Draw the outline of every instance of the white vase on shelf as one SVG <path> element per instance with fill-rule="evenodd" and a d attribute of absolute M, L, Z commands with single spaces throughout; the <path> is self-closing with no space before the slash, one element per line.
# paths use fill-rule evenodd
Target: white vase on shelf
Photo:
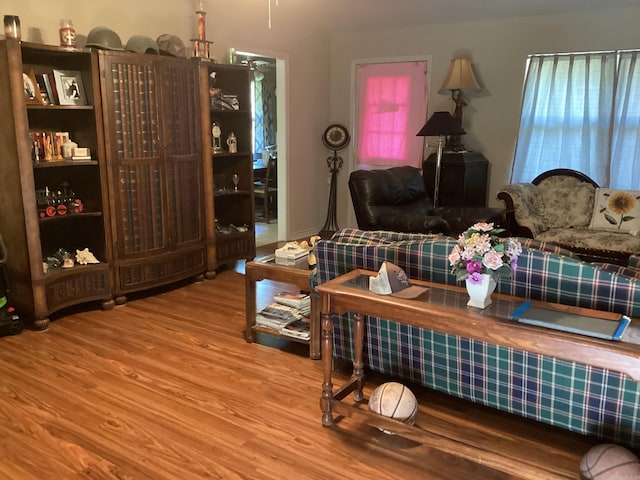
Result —
<path fill-rule="evenodd" d="M 468 294 L 470 298 L 467 304 L 469 306 L 484 309 L 492 303 L 491 295 L 494 291 L 497 285 L 495 279 L 490 274 L 482 274 L 482 281 L 479 283 L 471 283 L 469 279 L 465 279 Z"/>

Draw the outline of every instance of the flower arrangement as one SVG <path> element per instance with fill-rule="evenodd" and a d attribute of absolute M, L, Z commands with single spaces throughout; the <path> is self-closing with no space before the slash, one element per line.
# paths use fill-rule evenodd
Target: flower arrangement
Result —
<path fill-rule="evenodd" d="M 499 228 L 494 228 L 494 223 L 476 223 L 461 234 L 458 239 L 458 244 L 454 246 L 448 257 L 452 270 L 458 281 L 469 279 L 469 283 L 476 284 L 482 283 L 482 274 L 488 274 L 494 277 L 511 275 L 516 269 L 518 257 L 522 252 L 522 247 L 519 241 L 512 238 L 501 238 L 497 236 L 506 230 Z"/>

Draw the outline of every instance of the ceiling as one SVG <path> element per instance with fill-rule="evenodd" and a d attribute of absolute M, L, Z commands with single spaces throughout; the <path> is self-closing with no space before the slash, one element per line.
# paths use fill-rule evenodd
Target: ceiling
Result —
<path fill-rule="evenodd" d="M 276 17 L 280 14 L 302 15 L 314 17 L 317 22 L 329 30 L 355 30 L 390 27 L 394 28 L 430 24 L 480 20 L 494 18 L 505 18 L 568 13 L 572 12 L 599 11 L 638 5 L 638 0 L 411 0 L 271 0 L 274 28 L 277 22 Z"/>

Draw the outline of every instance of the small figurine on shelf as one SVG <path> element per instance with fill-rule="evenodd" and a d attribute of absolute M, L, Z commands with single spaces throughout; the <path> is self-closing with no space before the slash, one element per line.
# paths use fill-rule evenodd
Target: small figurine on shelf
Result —
<path fill-rule="evenodd" d="M 237 140 L 235 135 L 232 131 L 228 136 L 227 141 L 226 141 L 229 148 L 229 153 L 237 153 Z"/>
<path fill-rule="evenodd" d="M 100 263 L 89 249 L 86 248 L 82 250 L 76 250 L 76 262 L 82 265 L 92 264 L 96 264 Z"/>
<path fill-rule="evenodd" d="M 44 160 L 48 162 L 53 160 L 54 151 L 53 149 L 53 145 L 54 147 L 52 135 L 49 133 L 45 133 L 44 140 L 44 150 L 45 154 L 44 156 Z"/>

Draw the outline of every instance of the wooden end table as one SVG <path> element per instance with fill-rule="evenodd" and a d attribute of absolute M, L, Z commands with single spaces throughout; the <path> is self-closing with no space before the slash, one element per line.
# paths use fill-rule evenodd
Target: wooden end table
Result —
<path fill-rule="evenodd" d="M 310 272 L 306 256 L 292 265 L 283 265 L 275 263 L 275 255 L 269 255 L 245 264 L 246 326 L 245 337 L 247 342 L 251 343 L 255 341 L 255 334 L 259 332 L 287 339 L 292 341 L 309 344 L 309 358 L 316 360 L 321 358 L 320 343 L 320 319 L 318 303 L 311 294 L 310 335 L 310 340 L 302 339 L 281 335 L 277 330 L 258 325 L 256 325 L 256 282 L 263 280 L 269 280 L 291 284 L 301 290 L 307 291 L 311 288 L 309 284 Z"/>

